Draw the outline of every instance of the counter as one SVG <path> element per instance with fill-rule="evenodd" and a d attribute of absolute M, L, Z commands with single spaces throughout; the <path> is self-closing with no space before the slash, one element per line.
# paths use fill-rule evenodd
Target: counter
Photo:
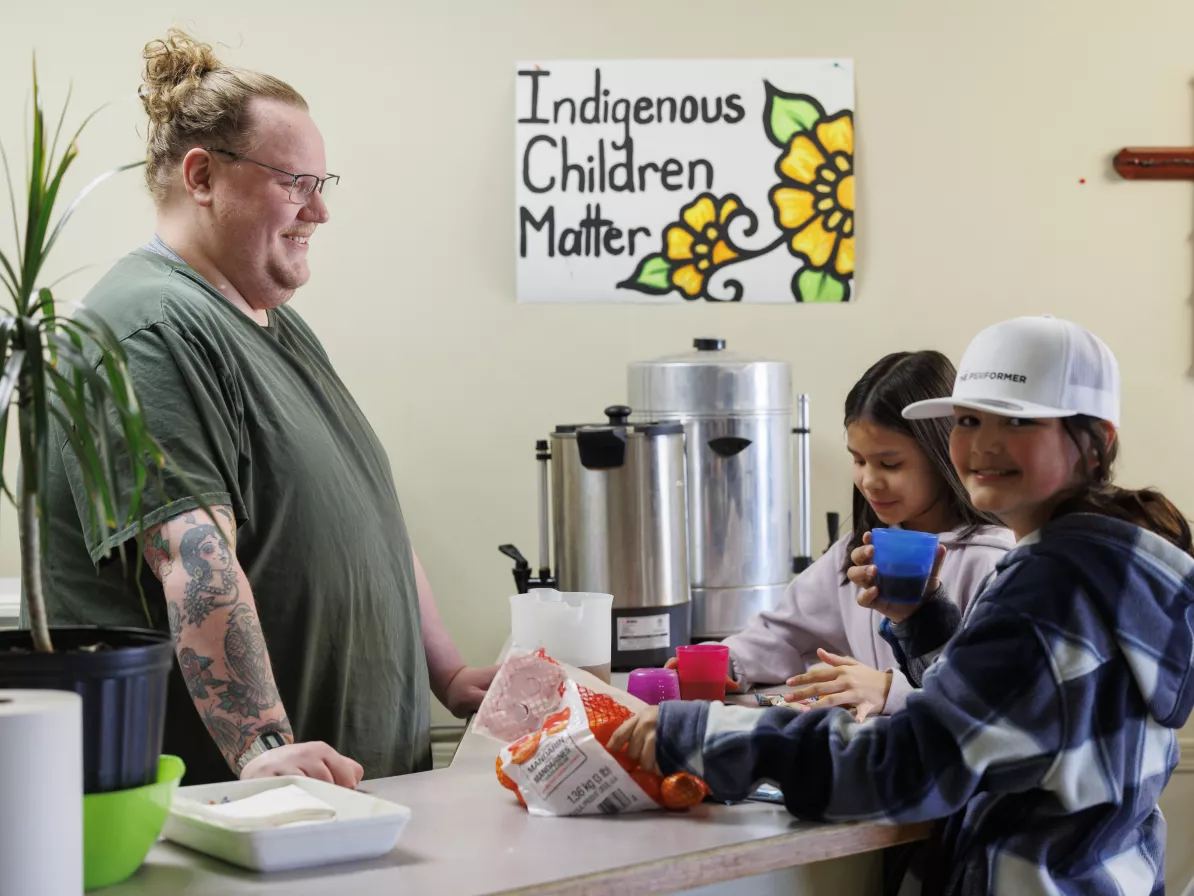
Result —
<path fill-rule="evenodd" d="M 412 808 L 412 818 L 395 850 L 378 860 L 266 876 L 248 872 L 163 841 L 153 848 L 144 866 L 124 884 L 101 891 L 107 896 L 137 896 L 184 892 L 191 896 L 238 896 L 257 893 L 285 896 L 400 894 L 407 896 L 481 896 L 485 894 L 616 894 L 623 896 L 674 892 L 699 887 L 699 893 L 801 893 L 805 894 L 878 893 L 880 848 L 927 837 L 929 824 L 895 826 L 873 823 L 826 825 L 796 821 L 780 806 L 754 802 L 730 806 L 706 803 L 684 814 L 650 812 L 618 817 L 540 818 L 529 816 L 494 778 L 497 743 L 470 731 L 465 734 L 450 768 L 425 773 L 363 782 L 361 790 Z"/>

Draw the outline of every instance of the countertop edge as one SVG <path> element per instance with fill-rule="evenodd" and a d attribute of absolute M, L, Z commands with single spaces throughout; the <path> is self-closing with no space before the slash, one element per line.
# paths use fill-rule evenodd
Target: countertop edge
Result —
<path fill-rule="evenodd" d="M 724 846 L 521 888 L 498 891 L 494 896 L 606 896 L 615 885 L 620 896 L 648 896 L 674 892 L 679 889 L 733 881 L 765 873 L 858 854 L 926 839 L 932 832 L 934 822 L 899 824 L 859 822 L 794 831 L 755 841 Z"/>
<path fill-rule="evenodd" d="M 607 896 L 615 886 L 619 896 L 651 896 L 688 888 L 731 881 L 798 866 L 859 854 L 926 839 L 932 834 L 934 821 L 903 824 L 875 821 L 828 823 L 812 827 L 803 827 L 758 840 L 742 842 L 582 874 L 559 880 L 494 891 L 492 896 Z M 496 754 L 501 745 L 475 731 L 476 716 L 469 718 L 452 764 L 441 772 L 462 771 L 479 752 Z M 508 641 L 498 658 L 504 659 L 509 649 Z"/>

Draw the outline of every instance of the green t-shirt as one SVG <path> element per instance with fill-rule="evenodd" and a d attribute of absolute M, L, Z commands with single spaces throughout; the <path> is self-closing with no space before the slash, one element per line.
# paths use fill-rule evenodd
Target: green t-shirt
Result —
<path fill-rule="evenodd" d="M 251 585 L 277 684 L 297 741 L 322 740 L 363 765 L 367 778 L 402 774 L 430 768 L 430 697 L 411 547 L 385 451 L 307 324 L 288 306 L 269 313 L 268 327 L 253 322 L 186 266 L 141 248 L 122 259 L 89 293 L 84 304 L 103 317 L 123 343 L 149 429 L 191 485 L 167 469 L 153 472 L 163 486 L 146 490 L 145 527 L 200 506 L 230 505 L 237 519 L 237 555 Z M 97 544 L 89 525 L 85 490 L 74 456 L 60 429 L 52 434 L 48 487 L 48 532 L 43 573 L 50 624 L 147 625 L 135 581 L 135 526 Z M 176 667 L 171 679 L 164 750 L 185 760 L 188 784 L 230 779 L 232 775 L 204 726 Z M 156 627 L 168 629 L 162 587 L 146 566 L 140 575 Z M 102 554 L 122 544 L 127 565 Z M 132 492 L 125 482 L 122 507 L 127 507 Z"/>

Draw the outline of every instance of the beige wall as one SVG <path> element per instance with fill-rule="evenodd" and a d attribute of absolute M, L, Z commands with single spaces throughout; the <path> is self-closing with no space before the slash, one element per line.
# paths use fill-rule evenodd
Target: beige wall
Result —
<path fill-rule="evenodd" d="M 854 377 L 888 350 L 935 347 L 956 356 L 980 326 L 1017 313 L 1049 312 L 1073 318 L 1097 331 L 1118 353 L 1124 375 L 1123 483 L 1159 485 L 1189 511 L 1194 505 L 1188 462 L 1194 448 L 1190 185 L 1126 183 L 1109 174 L 1109 156 L 1124 144 L 1191 144 L 1194 5 L 1182 0 L 1137 0 L 1127 23 L 1124 4 L 1107 0 L 1010 0 L 996 5 L 923 0 L 824 3 L 627 0 L 396 4 L 247 3 L 219 0 L 187 5 L 61 1 L 0 14 L 0 134 L 11 152 L 19 145 L 29 54 L 35 47 L 53 106 L 73 77 L 77 112 L 114 100 L 84 138 L 76 179 L 139 154 L 143 120 L 135 99 L 140 46 L 171 24 L 183 24 L 215 44 L 224 60 L 281 75 L 305 93 L 327 137 L 329 166 L 344 176 L 329 225 L 312 244 L 313 282 L 296 299 L 389 448 L 408 520 L 452 631 L 470 662 L 492 658 L 506 632 L 510 566 L 495 548 L 504 540 L 535 547 L 533 441 L 556 423 L 596 417 L 605 405 L 623 398 L 626 362 L 684 348 L 693 335 L 718 334 L 738 348 L 791 361 L 795 387 L 813 395 L 815 520 L 847 507 L 849 474 L 839 428 L 840 405 Z M 856 304 L 849 307 L 521 307 L 513 301 L 512 130 L 513 61 L 525 58 L 828 56 L 856 59 L 860 230 Z M 107 264 L 151 233 L 151 208 L 134 174 L 95 193 L 62 244 L 52 272 L 95 263 L 61 292 L 78 297 Z M 16 574 L 16 548 L 10 511 L 0 521 L 0 576 Z"/>

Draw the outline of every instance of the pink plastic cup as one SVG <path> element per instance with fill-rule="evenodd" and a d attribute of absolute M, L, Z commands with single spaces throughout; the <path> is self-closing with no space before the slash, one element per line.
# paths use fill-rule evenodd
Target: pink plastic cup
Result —
<path fill-rule="evenodd" d="M 729 646 L 718 644 L 699 644 L 678 647 L 676 653 L 681 699 L 686 700 L 697 700 L 720 701 L 724 700 L 729 662 Z"/>
<path fill-rule="evenodd" d="M 680 700 L 680 688 L 677 674 L 674 669 L 656 668 L 643 668 L 634 670 L 629 674 L 627 691 L 649 705 L 657 705 L 666 700 Z"/>

